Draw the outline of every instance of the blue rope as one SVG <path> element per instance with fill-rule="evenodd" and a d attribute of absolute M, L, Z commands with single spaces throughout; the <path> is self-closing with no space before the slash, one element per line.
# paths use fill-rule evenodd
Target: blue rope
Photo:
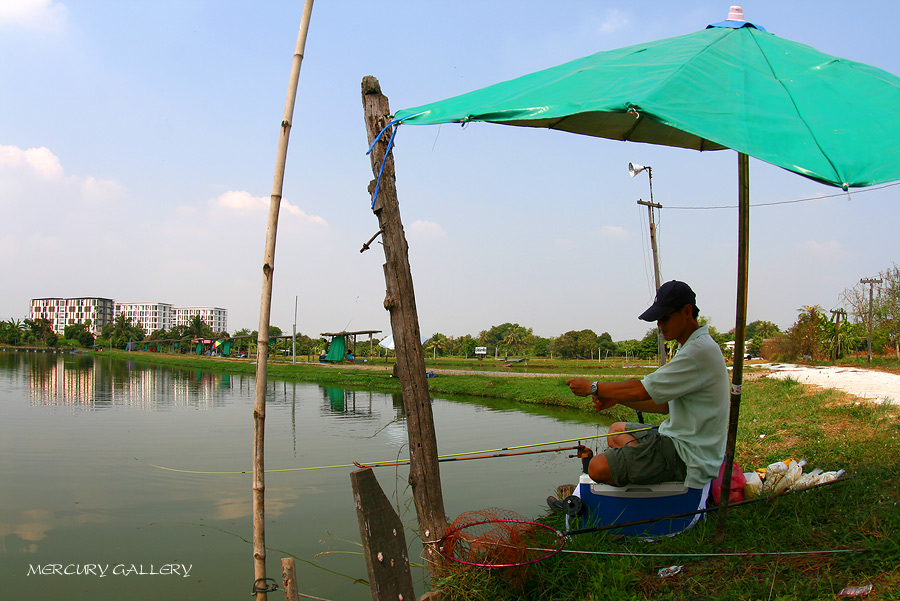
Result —
<path fill-rule="evenodd" d="M 393 128 L 379 171 L 376 182 L 376 187 L 373 196 L 370 208 L 374 209 L 377 198 L 381 180 L 387 157 L 391 150 L 400 124 L 406 119 L 423 114 L 423 113 L 410 114 L 400 119 L 395 119 L 389 122 L 379 133 L 374 139 L 366 154 L 371 154 L 375 146 L 381 138 L 385 131 L 392 127 Z"/>
<path fill-rule="evenodd" d="M 399 129 L 400 122 L 398 120 L 394 126 L 384 154 L 377 178 L 376 185 L 370 209 L 374 209 L 380 186 L 380 181 L 381 181 L 387 158 L 392 148 L 396 134 Z M 387 128 L 395 124 L 395 121 L 391 121 L 382 131 L 376 139 L 376 143 Z M 370 154 L 374 147 L 375 143 L 374 142 L 369 151 Z"/>

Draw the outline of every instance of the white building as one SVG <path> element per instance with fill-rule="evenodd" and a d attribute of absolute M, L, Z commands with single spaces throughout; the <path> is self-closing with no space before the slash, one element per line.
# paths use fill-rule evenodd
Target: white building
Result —
<path fill-rule="evenodd" d="M 115 316 L 122 314 L 134 325 L 141 327 L 146 334 L 162 329 L 168 331 L 175 325 L 175 310 L 172 304 L 164 303 L 122 303 L 116 302 L 115 307 Z"/>
<path fill-rule="evenodd" d="M 227 309 L 215 307 L 188 307 L 182 308 L 180 307 L 175 309 L 175 326 L 181 325 L 188 326 L 195 315 L 199 315 L 203 322 L 210 326 L 215 333 L 227 331 Z"/>
<path fill-rule="evenodd" d="M 54 298 L 45 298 L 31 299 L 30 319 L 45 319 L 49 321 L 54 332 L 60 335 L 64 335 L 64 330 L 66 326 L 90 321 L 90 330 L 95 336 L 100 334 L 103 327 L 114 320 L 115 304 L 112 299 L 92 297 L 64 298 L 52 297 Z"/>

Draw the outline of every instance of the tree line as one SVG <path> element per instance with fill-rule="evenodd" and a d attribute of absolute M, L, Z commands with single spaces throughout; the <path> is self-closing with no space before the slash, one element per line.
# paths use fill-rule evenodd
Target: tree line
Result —
<path fill-rule="evenodd" d="M 747 325 L 745 338 L 747 354 L 759 356 L 764 351 L 769 358 L 788 361 L 807 358 L 812 360 L 835 359 L 867 349 L 870 328 L 873 352 L 889 352 L 900 359 L 900 270 L 896 263 L 873 279 L 882 281 L 871 286 L 871 304 L 869 284 L 861 283 L 845 290 L 841 296 L 846 309 L 825 310 L 819 305 L 805 305 L 799 308 L 796 322 L 784 332 L 773 322 L 758 320 Z M 475 347 L 487 347 L 490 356 L 517 357 L 547 357 L 596 359 L 605 357 L 628 356 L 651 358 L 657 355 L 657 328 L 649 328 L 642 339 L 614 341 L 608 332 L 596 333 L 593 329 L 574 330 L 549 338 L 534 335 L 532 328 L 508 322 L 481 331 L 478 335 L 448 336 L 438 331 L 423 343 L 425 352 L 433 356 L 475 357 Z M 0 320 L 0 345 L 21 346 L 126 348 L 128 343 L 205 338 L 233 338 L 228 332 L 216 332 L 196 314 L 189 324 L 147 333 L 120 313 L 113 322 L 104 326 L 95 339 L 89 322 L 67 325 L 62 336 L 55 333 L 47 319 Z M 296 352 L 300 355 L 320 354 L 327 351 L 328 340 L 296 334 Z M 276 340 L 273 348 L 274 352 L 292 352 L 291 339 L 282 337 L 282 329 L 270 325 L 270 336 Z M 235 332 L 234 337 L 245 342 L 249 352 L 255 351 L 257 331 L 244 328 Z M 735 331 L 722 333 L 710 326 L 710 333 L 727 354 Z M 701 325 L 709 321 L 701 315 Z"/>

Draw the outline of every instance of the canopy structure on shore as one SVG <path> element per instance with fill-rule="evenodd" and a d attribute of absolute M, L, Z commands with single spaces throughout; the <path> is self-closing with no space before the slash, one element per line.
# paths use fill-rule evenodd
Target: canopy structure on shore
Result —
<path fill-rule="evenodd" d="M 738 265 L 734 363 L 722 509 L 719 516 L 719 540 L 723 536 L 741 393 L 746 315 L 749 244 L 749 155 L 821 183 L 847 189 L 900 180 L 900 78 L 878 68 L 826 54 L 806 45 L 786 40 L 744 20 L 740 7 L 733 7 L 727 20 L 690 34 L 603 52 L 440 101 L 395 112 L 391 142 L 399 124 L 433 124 L 484 121 L 498 124 L 555 129 L 590 136 L 700 150 L 734 149 L 738 154 Z"/>
<path fill-rule="evenodd" d="M 374 343 L 373 335 L 381 332 L 381 330 L 365 330 L 361 331 L 345 331 L 330 333 L 320 333 L 320 336 L 331 338 L 330 343 L 329 351 L 323 360 L 327 362 L 339 362 L 345 359 L 347 350 L 355 350 L 357 342 L 357 336 L 363 336 L 368 335 L 369 344 L 371 353 Z"/>

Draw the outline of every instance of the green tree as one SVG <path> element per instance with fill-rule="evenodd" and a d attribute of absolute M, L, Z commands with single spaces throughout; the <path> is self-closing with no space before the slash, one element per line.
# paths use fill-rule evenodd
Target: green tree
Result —
<path fill-rule="evenodd" d="M 447 336 L 441 333 L 434 333 L 426 342 L 424 346 L 425 350 L 429 351 L 430 354 L 443 356 L 449 347 L 450 342 Z"/>
<path fill-rule="evenodd" d="M 66 340 L 74 341 L 80 346 L 84 348 L 92 348 L 94 344 L 94 337 L 90 330 L 90 322 L 85 323 L 77 323 L 68 325 L 64 329 L 64 336 Z"/>
<path fill-rule="evenodd" d="M 32 320 L 27 318 L 24 322 L 28 329 L 28 333 L 30 338 L 34 343 L 49 346 L 55 346 L 57 337 L 54 332 L 50 321 L 44 318 L 39 318 Z"/>
<path fill-rule="evenodd" d="M 781 342 L 780 348 L 786 359 L 793 360 L 799 358 L 808 358 L 814 360 L 820 360 L 824 358 L 827 351 L 826 341 L 828 337 L 828 321 L 819 305 L 805 305 L 798 310 L 799 314 L 798 318 L 794 325 L 790 328 Z"/>

